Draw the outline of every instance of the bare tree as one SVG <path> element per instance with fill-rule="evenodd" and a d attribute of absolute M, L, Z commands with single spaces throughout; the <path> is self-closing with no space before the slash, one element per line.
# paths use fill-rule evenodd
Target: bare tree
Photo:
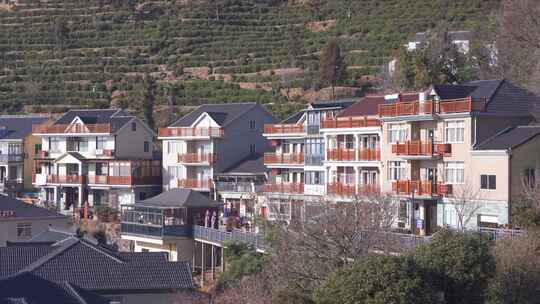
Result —
<path fill-rule="evenodd" d="M 469 182 L 465 182 L 464 184 L 460 185 L 454 185 L 452 191 L 453 192 L 450 201 L 456 214 L 457 218 L 457 229 L 460 231 L 465 231 L 471 220 L 476 216 L 479 209 L 481 208 L 479 190 L 473 187 L 473 183 Z"/>

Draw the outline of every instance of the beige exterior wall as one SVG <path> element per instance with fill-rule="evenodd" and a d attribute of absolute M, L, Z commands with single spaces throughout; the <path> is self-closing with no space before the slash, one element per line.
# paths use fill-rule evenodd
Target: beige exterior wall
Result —
<path fill-rule="evenodd" d="M 145 241 L 143 238 L 137 236 L 137 240 L 134 240 L 135 244 L 134 251 L 136 252 L 140 252 L 148 250 L 150 252 L 164 252 L 168 253 L 170 261 L 177 261 L 192 262 L 194 249 L 193 246 L 194 241 L 190 238 L 183 239 L 167 240 L 159 241 L 159 242 L 154 239 L 149 239 Z M 129 236 L 125 237 L 123 237 L 127 239 L 132 239 Z"/>
<path fill-rule="evenodd" d="M 130 122 L 117 132 L 116 139 L 116 144 L 115 157 L 121 159 L 151 159 L 153 154 L 154 138 L 153 132 L 148 129 L 140 119 L 136 118 Z M 148 152 L 144 152 L 144 143 L 145 141 L 149 143 L 149 148 Z M 132 131 L 132 125 L 133 121 L 136 125 L 136 130 Z"/>
<path fill-rule="evenodd" d="M 7 241 L 23 241 L 28 239 L 40 233 L 49 229 L 49 227 L 57 228 L 63 230 L 69 229 L 68 217 L 59 217 L 55 218 L 31 219 L 0 219 L 0 247 L 5 246 Z M 18 237 L 17 232 L 17 224 L 31 224 L 31 233 L 30 237 Z"/>
<path fill-rule="evenodd" d="M 39 144 L 41 143 L 41 139 L 30 134 L 24 139 L 23 147 L 24 145 L 24 152 L 26 155 L 24 159 L 23 170 L 24 170 L 23 174 L 24 188 L 25 190 L 29 190 L 33 189 L 32 180 L 32 176 L 34 172 L 34 161 L 36 156 L 35 151 L 35 145 Z"/>

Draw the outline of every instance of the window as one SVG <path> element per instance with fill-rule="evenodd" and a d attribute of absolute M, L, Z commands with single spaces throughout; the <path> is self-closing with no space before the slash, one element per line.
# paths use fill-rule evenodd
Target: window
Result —
<path fill-rule="evenodd" d="M 324 185 L 324 176 L 323 172 L 315 171 L 306 171 L 305 174 L 305 184 L 310 185 Z"/>
<path fill-rule="evenodd" d="M 250 144 L 250 153 L 253 154 L 255 153 L 256 149 L 256 148 L 255 144 Z"/>
<path fill-rule="evenodd" d="M 16 228 L 17 230 L 17 236 L 19 239 L 23 239 L 31 237 L 32 225 L 31 223 L 18 223 Z"/>
<path fill-rule="evenodd" d="M 445 127 L 445 132 L 446 142 L 449 143 L 463 143 L 464 141 L 464 121 L 462 120 L 456 120 L 454 121 L 450 121 L 446 122 Z"/>
<path fill-rule="evenodd" d="M 250 129 L 253 130 L 256 128 L 256 124 L 255 120 L 250 120 Z"/>
<path fill-rule="evenodd" d="M 133 130 L 134 132 L 137 130 L 137 126 L 136 122 L 132 122 L 131 125 L 132 132 Z"/>
<path fill-rule="evenodd" d="M 389 143 L 404 142 L 408 140 L 408 126 L 405 124 L 390 124 L 389 123 L 388 128 Z"/>
<path fill-rule="evenodd" d="M 405 162 L 399 161 L 390 161 L 388 165 L 388 169 L 389 171 L 388 176 L 388 180 L 392 181 L 395 180 L 399 180 L 406 179 L 406 171 Z"/>
<path fill-rule="evenodd" d="M 96 149 L 100 150 L 105 149 L 106 143 L 106 138 L 104 137 L 96 137 Z"/>
<path fill-rule="evenodd" d="M 150 146 L 149 147 L 149 143 L 148 141 L 144 141 L 144 152 L 149 152 Z"/>
<path fill-rule="evenodd" d="M 182 167 L 178 166 L 169 166 L 167 171 L 171 179 L 174 179 L 179 178 L 183 175 L 181 173 L 182 171 Z"/>
<path fill-rule="evenodd" d="M 305 165 L 321 165 L 324 158 L 325 153 L 324 144 L 324 138 L 312 138 L 306 139 L 305 150 Z"/>
<path fill-rule="evenodd" d="M 181 143 L 176 141 L 167 141 L 167 153 L 169 154 L 173 154 L 180 153 L 181 151 Z"/>
<path fill-rule="evenodd" d="M 35 144 L 34 147 L 34 154 L 38 154 L 42 149 L 42 144 Z"/>
<path fill-rule="evenodd" d="M 483 190 L 495 190 L 496 188 L 496 175 L 490 175 L 482 174 L 481 177 L 481 187 L 479 187 Z"/>
<path fill-rule="evenodd" d="M 535 169 L 529 168 L 528 168 L 524 170 L 523 180 L 526 186 L 527 185 L 529 187 L 535 187 L 536 185 L 536 178 Z"/>
<path fill-rule="evenodd" d="M 79 143 L 79 147 L 78 151 L 83 152 L 87 152 L 88 150 L 89 143 L 88 139 L 82 139 Z"/>
<path fill-rule="evenodd" d="M 49 140 L 49 151 L 54 152 L 60 152 L 60 139 L 56 137 L 50 137 Z"/>
<path fill-rule="evenodd" d="M 445 208 L 444 213 L 444 224 L 452 227 L 456 227 L 458 223 L 458 220 L 455 208 L 451 206 L 447 208 Z"/>
<path fill-rule="evenodd" d="M 408 217 L 408 202 L 403 200 L 400 200 L 398 206 L 398 219 L 401 221 L 406 221 Z"/>
<path fill-rule="evenodd" d="M 450 184 L 463 184 L 464 182 L 464 163 L 462 162 L 446 162 L 445 165 L 445 183 Z"/>

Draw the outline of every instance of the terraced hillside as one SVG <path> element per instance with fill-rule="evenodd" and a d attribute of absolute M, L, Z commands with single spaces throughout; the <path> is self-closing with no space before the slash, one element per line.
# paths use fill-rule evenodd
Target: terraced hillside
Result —
<path fill-rule="evenodd" d="M 348 87 L 358 87 L 377 78 L 381 66 L 412 33 L 434 27 L 443 21 L 460 30 L 485 19 L 500 0 L 215 0 L 148 1 L 124 0 L 18 0 L 16 6 L 0 5 L 0 110 L 11 112 L 26 110 L 41 111 L 61 111 L 68 107 L 80 106 L 107 107 L 111 104 L 128 106 L 138 112 L 151 90 L 158 108 L 170 109 L 164 105 L 192 106 L 204 102 L 218 103 L 250 100 L 274 104 L 275 111 L 285 116 L 292 101 L 318 98 L 318 53 L 330 37 L 338 37 L 348 65 L 346 78 L 340 85 Z M 348 89 L 344 94 L 358 94 L 355 89 Z M 144 80 L 155 79 L 155 86 Z"/>

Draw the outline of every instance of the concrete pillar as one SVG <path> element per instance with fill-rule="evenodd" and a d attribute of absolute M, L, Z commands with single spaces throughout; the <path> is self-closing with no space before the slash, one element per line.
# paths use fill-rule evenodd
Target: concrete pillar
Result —
<path fill-rule="evenodd" d="M 221 272 L 224 272 L 225 270 L 224 255 L 224 247 L 221 247 Z"/>
<path fill-rule="evenodd" d="M 84 200 L 83 187 L 81 186 L 79 187 L 78 188 L 78 207 L 80 208 L 84 206 L 83 198 Z"/>
<path fill-rule="evenodd" d="M 201 287 L 204 287 L 204 281 L 205 263 L 204 247 L 204 243 L 201 242 Z"/>

